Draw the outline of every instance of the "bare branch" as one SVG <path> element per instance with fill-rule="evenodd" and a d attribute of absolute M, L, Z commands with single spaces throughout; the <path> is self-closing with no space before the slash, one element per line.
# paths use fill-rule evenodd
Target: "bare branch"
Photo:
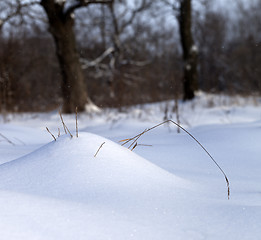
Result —
<path fill-rule="evenodd" d="M 137 14 L 148 8 L 152 5 L 153 1 L 142 0 L 142 2 L 140 6 L 134 10 L 132 11 L 131 15 L 128 20 L 124 22 L 121 26 L 120 31 L 121 32 L 128 26 L 133 23 L 134 20 Z"/>
<path fill-rule="evenodd" d="M 150 62 L 151 64 L 151 60 L 143 61 L 136 61 L 130 60 L 129 59 L 128 64 L 133 65 L 139 67 L 143 67 L 149 64 Z"/>
<path fill-rule="evenodd" d="M 6 3 L 4 12 L 8 14 L 4 17 L 0 18 L 0 30 L 1 30 L 4 24 L 9 21 L 13 18 L 18 16 L 22 18 L 21 19 L 25 16 L 25 12 L 24 14 L 23 9 L 30 7 L 34 5 L 38 5 L 39 3 L 39 1 L 34 1 L 26 3 L 22 3 L 20 0 L 16 0 L 15 3 L 7 1 Z M 31 14 L 29 10 L 26 14 L 26 16 L 31 17 Z"/>
<path fill-rule="evenodd" d="M 143 67 L 151 62 L 149 61 L 138 61 L 130 60 L 131 56 L 125 56 L 129 54 L 128 49 L 123 45 L 120 39 L 120 36 L 123 32 L 125 27 L 132 23 L 134 19 L 138 13 L 144 10 L 152 4 L 151 1 L 146 0 L 142 0 L 140 4 L 136 8 L 131 10 L 131 16 L 127 14 L 128 17 L 121 15 L 130 11 L 130 10 L 126 5 L 120 13 L 117 12 L 116 4 L 116 0 L 112 0 L 111 4 L 108 4 L 108 8 L 110 12 L 112 24 L 113 31 L 111 37 L 113 44 L 113 46 L 104 51 L 101 55 L 94 60 L 93 61 L 89 61 L 85 59 L 81 59 L 82 69 L 95 68 L 96 72 L 94 77 L 97 78 L 106 76 L 113 81 L 115 75 L 119 69 L 119 66 L 128 65 L 139 67 Z M 132 80 L 138 81 L 138 77 L 133 76 L 130 74 L 124 75 L 125 77 Z M 109 63 L 103 63 L 103 61 L 109 56 Z M 124 21 L 124 18 L 127 18 L 127 21 Z"/>
<path fill-rule="evenodd" d="M 84 69 L 91 67 L 94 67 L 101 63 L 105 58 L 113 52 L 116 50 L 112 47 L 109 47 L 108 49 L 104 51 L 101 55 L 94 60 L 93 61 L 89 61 L 85 59 L 81 59 L 80 61 L 81 61 L 83 65 L 82 66 L 83 70 Z"/>
<path fill-rule="evenodd" d="M 64 9 L 64 11 L 65 17 L 70 16 L 76 9 L 87 6 L 90 4 L 109 4 L 113 2 L 113 0 L 75 0 L 72 4 Z"/>
<path fill-rule="evenodd" d="M 177 14 L 179 12 L 179 8 L 180 0 L 176 1 L 166 0 L 162 0 L 165 5 L 172 8 L 173 11 Z"/>

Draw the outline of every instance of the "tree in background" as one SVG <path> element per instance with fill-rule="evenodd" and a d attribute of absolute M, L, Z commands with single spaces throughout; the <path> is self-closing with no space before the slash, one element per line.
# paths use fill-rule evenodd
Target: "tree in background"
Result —
<path fill-rule="evenodd" d="M 178 21 L 180 40 L 181 45 L 183 54 L 183 100 L 190 100 L 194 98 L 195 92 L 198 88 L 198 75 L 197 71 L 198 65 L 197 56 L 198 58 L 198 49 L 194 42 L 192 32 L 192 5 L 191 0 L 164 0 L 164 3 L 172 8 Z"/>
<path fill-rule="evenodd" d="M 9 25 L 9 29 L 10 28 L 21 25 L 29 15 L 25 14 L 24 9 L 34 4 L 32 3 L 23 3 L 19 0 L 14 0 L 12 1 L 1 1 L 0 4 L 0 56 L 0 109 L 3 114 L 11 109 L 12 104 L 12 100 L 14 92 L 13 89 L 15 84 L 14 81 L 14 67 L 16 59 L 19 58 L 15 49 L 21 45 L 17 40 L 13 38 L 12 34 L 8 37 L 5 36 L 4 29 L 4 25 Z"/>
<path fill-rule="evenodd" d="M 49 21 L 49 30 L 54 40 L 56 48 L 56 53 L 59 63 L 61 71 L 62 79 L 63 111 L 67 113 L 74 112 L 76 105 L 79 111 L 84 111 L 86 104 L 90 103 L 90 101 L 84 79 L 83 71 L 81 66 L 79 54 L 76 48 L 76 42 L 74 30 L 74 13 L 77 9 L 88 6 L 90 4 L 103 4 L 110 3 L 110 0 L 91 0 L 93 1 L 80 0 L 74 1 L 70 3 L 62 0 L 59 1 L 55 0 L 41 0 L 40 4 L 41 4 L 45 11 Z"/>
<path fill-rule="evenodd" d="M 130 85 L 135 85 L 135 83 L 141 79 L 137 76 L 139 71 L 150 62 L 146 55 L 138 58 L 134 52 L 134 48 L 130 46 L 129 40 L 135 31 L 135 38 L 139 38 L 141 34 L 134 30 L 133 27 L 134 22 L 137 23 L 137 19 L 145 12 L 149 9 L 152 4 L 150 0 L 137 0 L 134 5 L 126 0 L 112 0 L 112 2 L 101 8 L 99 18 L 96 20 L 99 32 L 101 33 L 101 42 L 100 47 L 102 46 L 105 50 L 95 59 L 90 61 L 88 58 L 80 58 L 84 69 L 91 71 L 95 70 L 97 77 L 105 79 L 109 90 L 109 94 L 108 99 L 120 108 L 124 105 L 124 102 L 130 94 L 133 96 L 130 92 Z"/>
<path fill-rule="evenodd" d="M 180 0 L 179 7 L 178 19 L 180 35 L 181 42 L 183 53 L 184 68 L 183 85 L 183 94 L 184 92 L 183 99 L 185 100 L 189 100 L 194 98 L 195 92 L 198 88 L 197 60 L 198 50 L 195 44 L 193 39 L 191 27 L 192 23 L 192 13 L 191 0 Z"/>
<path fill-rule="evenodd" d="M 131 1 L 125 0 L 105 1 L 112 4 L 102 4 L 98 5 L 98 1 L 88 1 L 81 5 L 82 1 L 70 0 L 63 1 L 45 0 L 41 2 L 52 2 L 55 7 L 49 20 L 53 19 L 50 24 L 39 0 L 31 1 L 9 0 L 11 1 L 0 1 L 0 109 L 8 111 L 47 111 L 55 109 L 63 104 L 63 98 L 71 99 L 72 82 L 64 83 L 61 71 L 61 64 L 67 71 L 65 61 L 59 64 L 57 57 L 62 51 L 68 52 L 68 48 L 63 46 L 69 42 L 73 42 L 74 48 L 69 51 L 74 56 L 74 60 L 80 58 L 80 67 L 74 68 L 70 64 L 72 81 L 76 83 L 80 75 L 74 74 L 78 69 L 84 73 L 84 80 L 82 89 L 86 97 L 81 98 L 84 106 L 88 100 L 85 84 L 93 101 L 100 107 L 121 107 L 124 111 L 124 106 L 173 99 L 174 95 L 178 98 L 184 93 L 183 80 L 185 70 L 191 70 L 191 62 L 184 63 L 179 25 L 182 14 L 185 10 L 180 11 L 182 0 L 166 0 L 162 1 L 140 0 Z M 193 21 L 192 33 L 194 40 L 199 48 L 198 59 L 199 85 L 202 90 L 208 92 L 235 94 L 260 94 L 261 90 L 260 52 L 260 0 L 237 7 L 237 14 L 232 16 L 224 11 L 218 11 L 210 0 L 200 0 L 200 8 L 195 7 L 192 15 Z M 68 35 L 61 37 L 68 30 L 63 26 L 70 22 L 70 28 L 74 37 Z M 187 47 L 187 56 L 196 49 L 190 40 L 190 47 Z M 55 32 L 54 24 L 56 20 L 63 28 Z M 68 94 L 62 94 L 61 83 L 67 87 Z M 67 112 L 73 111 L 78 102 L 70 105 Z M 149 5 L 145 9 L 141 8 L 145 2 Z M 53 35 L 45 30 L 49 27 Z M 75 99 L 79 101 L 80 91 Z M 56 38 L 62 42 L 55 44 Z M 76 14 L 74 23 L 72 13 Z M 170 17 L 175 20 L 170 22 Z M 202 5 L 207 3 L 206 8 Z"/>
<path fill-rule="evenodd" d="M 200 47 L 199 58 L 199 78 L 200 86 L 203 91 L 215 93 L 224 93 L 229 94 L 260 95 L 261 89 L 261 70 L 259 66 L 261 61 L 261 17 L 260 13 L 261 9 L 261 0 L 255 1 L 245 2 L 237 0 L 233 9 L 236 14 L 230 15 L 231 9 L 225 9 L 221 12 L 213 8 L 213 2 L 207 0 L 196 17 L 194 15 L 194 33 L 195 39 Z"/>

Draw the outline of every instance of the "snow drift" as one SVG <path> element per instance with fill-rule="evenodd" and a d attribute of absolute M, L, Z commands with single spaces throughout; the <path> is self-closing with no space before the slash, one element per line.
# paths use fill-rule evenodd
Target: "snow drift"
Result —
<path fill-rule="evenodd" d="M 183 187 L 188 187 L 189 183 L 184 180 L 173 175 L 151 163 L 127 149 L 109 140 L 90 133 L 81 133 L 79 138 L 71 138 L 68 136 L 63 136 L 33 152 L 23 157 L 7 163 L 0 166 L 0 189 L 3 190 L 21 192 L 29 194 L 65 199 L 82 202 L 91 201 L 94 197 L 96 202 L 100 202 L 115 201 L 120 202 L 133 199 L 140 200 L 145 197 L 148 200 L 152 198 L 157 198 L 159 191 L 162 195 L 164 191 L 167 195 L 175 193 L 175 189 Z M 94 156 L 100 146 L 104 141 L 105 143 L 95 158 Z"/>
<path fill-rule="evenodd" d="M 15 147 L 2 139 L 0 146 L 0 162 L 5 164 L 0 164 L 0 240 L 73 240 L 109 240 L 145 240 L 182 240 L 186 239 L 197 240 L 208 239 L 255 240 L 260 238 L 261 228 L 260 220 L 261 216 L 260 145 L 261 140 L 260 99 L 257 106 L 230 104 L 222 105 L 223 97 L 218 101 L 201 96 L 190 103 L 180 103 L 180 118 L 187 129 L 208 149 L 226 171 L 231 182 L 231 199 L 227 200 L 224 179 L 205 153 L 185 134 L 177 134 L 169 128 L 163 127 L 142 136 L 141 143 L 153 145 L 153 147 L 144 147 L 140 146 L 134 149 L 141 157 L 123 147 L 104 138 L 87 133 L 80 133 L 79 138 L 61 137 L 55 142 L 48 143 L 51 137 L 44 127 L 48 126 L 52 132 L 57 132 L 57 123 L 61 121 L 56 113 L 30 115 L 17 115 L 11 118 L 11 122 L 0 125 L 0 132 L 14 142 Z M 129 114 L 108 111 L 97 115 L 84 115 L 79 117 L 79 125 L 82 129 L 111 139 L 117 142 L 163 120 L 166 103 L 148 105 Z M 64 115 L 69 130 L 75 128 L 75 115 Z M 93 156 L 104 141 L 105 143 L 96 157 Z M 216 103 L 210 109 L 208 102 Z"/>
<path fill-rule="evenodd" d="M 5 240 L 28 239 L 69 239 L 98 239 L 134 239 L 159 239 L 163 236 L 171 236 L 175 231 L 169 224 L 160 226 L 164 222 L 171 222 L 172 216 L 178 214 L 172 207 L 175 199 L 183 199 L 184 192 L 189 191 L 191 183 L 160 168 L 125 148 L 109 140 L 90 133 L 81 133 L 79 138 L 63 136 L 33 152 L 25 156 L 4 164 L 0 165 L 0 209 L 2 218 L 0 218 L 1 238 Z M 93 157 L 103 142 L 106 142 L 95 157 Z M 156 232 L 149 230 L 159 228 Z M 183 211 L 181 207 L 178 211 Z"/>

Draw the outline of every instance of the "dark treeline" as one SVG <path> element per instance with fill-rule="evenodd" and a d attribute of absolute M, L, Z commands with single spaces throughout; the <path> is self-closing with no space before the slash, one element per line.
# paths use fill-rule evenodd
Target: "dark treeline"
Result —
<path fill-rule="evenodd" d="M 148 4 L 134 14 L 133 19 L 131 9 L 123 15 L 119 14 L 121 5 L 107 6 L 96 4 L 75 12 L 75 32 L 77 44 L 89 97 L 97 105 L 103 107 L 120 107 L 135 104 L 178 98 L 182 98 L 183 92 L 182 86 L 183 72 L 182 50 L 180 44 L 178 26 L 176 26 L 176 12 L 166 4 L 160 9 L 158 4 Z M 192 22 L 192 30 L 195 44 L 194 48 L 198 53 L 198 83 L 199 89 L 207 92 L 233 94 L 260 95 L 261 91 L 261 1 L 253 1 L 252 5 L 245 6 L 239 4 L 233 9 L 227 6 L 226 12 L 222 13 L 211 8 L 210 4 L 202 5 L 200 11 L 193 11 Z M 45 111 L 54 109 L 62 105 L 62 93 L 61 84 L 62 79 L 56 54 L 55 44 L 43 20 L 34 21 L 32 16 L 23 21 L 17 19 L 0 27 L 0 107 L 2 111 Z"/>

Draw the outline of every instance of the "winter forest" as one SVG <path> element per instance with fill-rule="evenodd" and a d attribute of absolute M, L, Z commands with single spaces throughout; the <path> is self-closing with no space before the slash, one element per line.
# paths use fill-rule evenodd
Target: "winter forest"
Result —
<path fill-rule="evenodd" d="M 173 0 L 155 1 L 148 0 L 126 1 L 111 0 L 97 1 L 58 1 L 51 0 L 39 1 L 1 0 L 0 5 L 0 85 L 1 111 L 13 112 L 30 111 L 48 111 L 63 106 L 65 112 L 73 112 L 76 105 L 83 111 L 85 104 L 91 101 L 99 107 L 122 107 L 137 104 L 173 99 L 177 98 L 186 100 L 193 99 L 195 91 L 200 90 L 204 92 L 247 95 L 260 95 L 261 85 L 261 71 L 260 67 L 261 57 L 260 35 L 261 21 L 260 15 L 261 3 L 255 0 L 246 3 L 239 0 L 221 4 L 216 0 L 177 1 Z"/>
<path fill-rule="evenodd" d="M 261 0 L 0 0 L 0 240 L 242 240 L 259 240 L 261 235 L 261 64 Z"/>

